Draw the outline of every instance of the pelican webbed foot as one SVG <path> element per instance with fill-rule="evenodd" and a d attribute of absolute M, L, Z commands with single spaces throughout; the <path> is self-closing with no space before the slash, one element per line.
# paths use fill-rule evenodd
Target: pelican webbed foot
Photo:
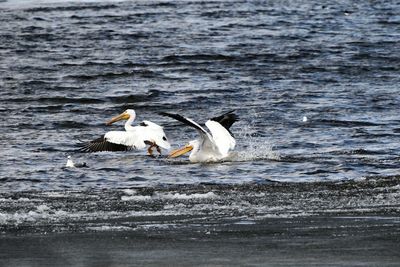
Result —
<path fill-rule="evenodd" d="M 145 142 L 150 145 L 147 150 L 149 156 L 155 158 L 157 157 L 153 154 L 153 148 L 157 148 L 156 149 L 160 156 L 161 154 L 161 150 L 159 146 L 154 142 L 151 142 L 147 141 L 149 142 Z"/>

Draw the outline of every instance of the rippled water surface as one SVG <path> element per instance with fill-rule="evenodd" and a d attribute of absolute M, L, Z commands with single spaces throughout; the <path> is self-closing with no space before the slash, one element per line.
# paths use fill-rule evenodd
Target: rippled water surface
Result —
<path fill-rule="evenodd" d="M 157 223 L 147 221 L 142 217 L 155 216 L 164 222 L 173 216 L 182 216 L 167 225 L 199 223 L 210 220 L 247 224 L 265 218 L 309 216 L 329 212 L 340 215 L 396 215 L 400 207 L 399 169 L 400 147 L 399 85 L 400 81 L 400 5 L 398 1 L 93 1 L 11 1 L 0 1 L 0 115 L 1 119 L 0 182 L 0 222 L 3 233 L 18 231 L 81 231 L 150 228 Z M 128 108 L 136 109 L 138 121 L 149 120 L 163 125 L 174 149 L 196 137 L 196 131 L 157 114 L 161 111 L 179 113 L 202 123 L 209 118 L 234 109 L 241 119 L 230 128 L 237 139 L 236 156 L 232 159 L 218 164 L 190 164 L 186 157 L 174 160 L 163 157 L 152 159 L 143 151 L 86 154 L 76 152 L 76 144 L 99 137 L 109 130 L 123 129 L 122 122 L 107 127 L 104 122 Z M 68 154 L 78 163 L 87 163 L 86 168 L 65 168 Z M 391 223 L 400 229 L 397 214 Z"/>
<path fill-rule="evenodd" d="M 371 3 L 348 2 L 272 1 L 253 2 L 237 1 L 184 1 L 168 2 L 148 1 L 86 2 L 44 2 L 10 1 L 1 4 L 1 76 L 2 157 L 0 177 L 4 190 L 105 188 L 135 185 L 208 182 L 215 183 L 232 183 L 276 181 L 309 181 L 355 179 L 377 174 L 382 175 L 398 173 L 400 131 L 398 109 L 400 99 L 398 95 L 399 73 L 399 44 L 400 6 L 394 1 Z M 177 163 L 161 159 L 155 160 L 144 157 L 144 152 L 84 155 L 72 153 L 78 140 L 91 140 L 110 130 L 103 122 L 127 108 L 135 108 L 139 119 L 150 119 L 164 126 L 175 148 L 196 135 L 194 131 L 157 115 L 158 111 L 177 112 L 201 122 L 234 108 L 241 118 L 232 128 L 237 137 L 239 161 L 213 165 L 186 164 L 186 158 Z M 67 154 L 87 163 L 90 168 L 78 170 L 63 170 Z M 308 116 L 308 122 L 302 123 L 303 116 Z M 111 129 L 123 128 L 121 123 Z"/>

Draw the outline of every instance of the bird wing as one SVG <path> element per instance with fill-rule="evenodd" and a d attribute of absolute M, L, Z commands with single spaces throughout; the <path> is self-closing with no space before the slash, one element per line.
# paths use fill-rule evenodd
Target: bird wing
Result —
<path fill-rule="evenodd" d="M 227 129 L 231 136 L 234 136 L 230 130 L 229 129 L 233 124 L 235 122 L 239 120 L 239 118 L 236 114 L 232 113 L 236 110 L 232 110 L 230 111 L 225 113 L 221 115 L 210 119 L 210 120 L 215 121 L 222 125 L 225 129 Z"/>
<path fill-rule="evenodd" d="M 207 128 L 210 130 L 214 143 L 218 148 L 221 154 L 225 155 L 228 154 L 229 150 L 234 149 L 236 142 L 235 140 L 226 128 L 224 127 L 219 123 L 213 120 L 208 120 L 206 123 Z"/>
<path fill-rule="evenodd" d="M 103 136 L 94 140 L 87 142 L 79 144 L 79 151 L 82 152 L 92 152 L 113 151 L 127 151 L 133 149 L 133 147 L 125 146 L 127 145 L 117 144 L 107 141 L 104 136 Z"/>
<path fill-rule="evenodd" d="M 207 131 L 197 123 L 190 119 L 182 116 L 178 114 L 167 113 L 165 112 L 160 112 L 159 115 L 170 117 L 179 121 L 189 126 L 194 128 L 202 134 L 206 135 L 207 133 Z"/>
<path fill-rule="evenodd" d="M 199 132 L 201 140 L 200 139 L 202 149 L 204 150 L 208 150 L 213 151 L 218 148 L 215 143 L 212 136 L 202 127 L 197 123 L 189 118 L 184 117 L 178 114 L 174 114 L 163 112 L 160 113 L 160 115 L 167 116 L 175 119 L 189 126 L 194 128 Z"/>
<path fill-rule="evenodd" d="M 116 151 L 128 151 L 134 149 L 140 149 L 145 148 L 145 144 L 143 140 L 141 140 L 138 136 L 131 132 L 121 131 L 110 131 L 103 136 L 92 141 L 80 144 L 80 152 L 87 152 Z"/>
<path fill-rule="evenodd" d="M 236 110 L 232 110 L 230 111 L 225 113 L 221 115 L 210 119 L 210 120 L 215 121 L 222 125 L 222 126 L 228 130 L 232 125 L 235 122 L 239 120 L 239 118 L 236 114 L 232 113 Z"/>
<path fill-rule="evenodd" d="M 124 145 L 127 146 L 132 147 L 136 149 L 142 149 L 146 147 L 145 142 L 144 144 L 145 139 L 143 138 L 143 134 L 137 129 L 135 129 L 131 131 L 111 131 L 106 133 L 105 135 L 105 139 L 109 142 L 116 144 Z"/>

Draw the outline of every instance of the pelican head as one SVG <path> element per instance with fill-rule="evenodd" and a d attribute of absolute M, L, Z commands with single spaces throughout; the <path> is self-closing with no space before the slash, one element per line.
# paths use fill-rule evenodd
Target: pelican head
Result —
<path fill-rule="evenodd" d="M 122 120 L 127 120 L 131 118 L 134 119 L 136 116 L 136 114 L 134 110 L 132 109 L 128 109 L 122 113 L 121 114 L 117 116 L 112 118 L 111 120 L 106 123 L 106 125 L 110 125 L 115 122 Z"/>
<path fill-rule="evenodd" d="M 186 144 L 183 148 L 177 149 L 171 152 L 168 157 L 171 158 L 175 158 L 183 155 L 193 150 L 196 151 L 198 150 L 199 146 L 199 141 L 197 140 L 192 140 L 194 141 L 190 141 L 187 145 Z M 194 153 L 193 151 L 192 153 Z"/>

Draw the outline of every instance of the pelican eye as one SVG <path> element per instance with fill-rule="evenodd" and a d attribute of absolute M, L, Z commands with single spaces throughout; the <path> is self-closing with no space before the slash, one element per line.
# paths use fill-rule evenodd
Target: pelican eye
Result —
<path fill-rule="evenodd" d="M 167 141 L 167 139 L 164 135 L 162 139 L 165 141 Z"/>

